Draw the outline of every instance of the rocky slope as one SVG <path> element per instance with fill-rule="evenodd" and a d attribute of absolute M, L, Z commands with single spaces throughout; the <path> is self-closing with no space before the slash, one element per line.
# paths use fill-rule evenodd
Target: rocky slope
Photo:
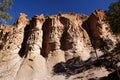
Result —
<path fill-rule="evenodd" d="M 1 25 L 0 30 L 0 80 L 52 80 L 78 80 L 73 75 L 74 79 L 71 77 L 67 78 L 63 75 L 56 75 L 53 69 L 53 67 L 57 64 L 61 62 L 66 62 L 77 57 L 78 61 L 83 61 L 81 62 L 78 64 L 80 65 L 91 59 L 97 60 L 96 59 L 96 57 L 100 57 L 100 56 L 104 55 L 104 53 L 113 51 L 117 46 L 118 42 L 117 37 L 111 32 L 110 27 L 105 18 L 105 13 L 101 10 L 96 10 L 88 17 L 84 15 L 80 14 L 70 13 L 66 13 L 50 16 L 37 15 L 32 18 L 31 20 L 27 19 L 25 14 L 21 13 L 19 17 L 16 21 L 12 26 Z M 106 74 L 101 76 L 103 77 L 109 74 L 110 73 L 106 73 Z M 87 80 L 87 77 L 83 79 Z M 81 74 L 79 75 L 83 75 L 85 74 Z M 102 70 L 105 71 L 105 69 Z"/>

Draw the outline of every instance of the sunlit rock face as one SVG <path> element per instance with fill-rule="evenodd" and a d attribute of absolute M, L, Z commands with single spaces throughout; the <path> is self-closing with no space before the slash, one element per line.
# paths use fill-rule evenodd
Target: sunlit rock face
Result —
<path fill-rule="evenodd" d="M 26 27 L 29 27 L 29 29 L 24 30 L 27 32 L 28 30 L 28 33 L 26 33 L 24 34 L 28 36 L 23 37 L 28 39 L 25 40 L 24 38 L 24 42 L 25 42 L 22 47 L 23 47 L 25 48 L 21 50 L 24 50 L 19 53 L 19 54 L 23 54 L 22 55 L 20 55 L 24 57 L 23 62 L 22 62 L 20 67 L 21 67 L 18 71 L 16 76 L 15 79 L 18 80 L 37 80 L 41 79 L 43 80 L 47 74 L 47 70 L 46 70 L 47 68 L 45 59 L 41 54 L 40 56 L 42 45 L 42 34 L 43 36 L 42 26 L 45 20 L 43 15 L 39 15 L 41 16 L 36 16 L 31 19 L 33 20 L 31 20 L 29 25 Z M 24 54 L 21 53 L 23 52 Z"/>
<path fill-rule="evenodd" d="M 61 48 L 66 51 L 66 56 L 69 56 L 67 57 L 71 56 L 72 52 L 73 54 L 74 57 L 77 56 L 75 57 L 79 56 L 82 58 L 80 59 L 84 61 L 90 58 L 91 46 L 90 38 L 89 37 L 86 31 L 81 27 L 82 23 L 81 15 L 77 14 L 72 14 L 72 13 L 70 14 L 64 14 L 60 15 L 64 18 L 61 18 L 61 24 L 62 22 L 65 28 L 61 41 Z M 65 20 L 66 18 L 66 22 Z"/>
<path fill-rule="evenodd" d="M 53 68 L 53 67 L 56 63 L 63 62 L 65 61 L 65 57 L 64 50 L 63 52 L 60 48 L 61 43 L 60 40 L 61 39 L 64 27 L 63 26 L 60 22 L 59 20 L 59 16 L 53 16 L 46 18 L 45 22 L 44 22 L 42 30 L 43 30 L 43 46 L 41 55 L 42 54 L 45 58 L 46 56 L 47 62 L 48 71 L 49 71 L 51 72 Z"/>
<path fill-rule="evenodd" d="M 106 19 L 106 15 L 105 15 L 104 11 L 100 10 L 95 10 L 90 16 L 86 22 L 84 22 L 83 26 L 86 30 L 88 33 L 91 39 L 91 43 L 92 43 L 94 48 L 98 50 L 104 50 L 111 51 L 115 48 L 117 43 L 118 43 L 116 36 L 114 35 L 113 34 L 110 28 L 110 26 L 107 21 Z"/>
<path fill-rule="evenodd" d="M 0 27 L 2 28 L 1 31 L 1 42 L 3 43 L 0 43 L 1 48 L 0 51 L 0 77 L 1 75 L 0 79 L 3 80 L 7 80 L 9 79 L 14 80 L 14 79 L 16 75 L 18 70 L 19 70 L 20 66 L 20 65 L 22 61 L 18 53 L 19 53 L 20 49 L 21 49 L 21 45 L 23 41 L 24 35 L 24 29 L 28 23 L 28 20 L 26 19 L 26 15 L 21 13 L 19 17 L 15 23 L 14 24 L 14 25 L 10 27 L 11 26 L 4 27 L 6 26 Z"/>
<path fill-rule="evenodd" d="M 81 26 L 82 24 L 81 15 L 77 14 L 74 14 L 71 13 L 67 14 L 60 14 L 53 16 L 47 17 L 43 25 L 43 42 L 42 55 L 46 57 L 47 57 L 47 63 L 50 69 L 52 67 L 57 63 L 60 62 L 64 62 L 69 59 L 74 57 L 78 57 L 79 56 L 83 61 L 87 60 L 92 56 L 90 55 L 91 49 L 91 43 L 89 37 L 87 33 Z"/>
<path fill-rule="evenodd" d="M 44 51 L 43 49 L 44 54 L 48 55 L 49 54 L 53 51 L 60 50 L 64 51 L 64 53 L 63 57 L 66 59 L 68 59 L 77 56 L 75 57 L 80 56 L 82 60 L 86 60 L 90 58 L 91 47 L 91 43 L 88 35 L 86 31 L 81 27 L 82 23 L 82 21 L 80 15 L 76 14 L 72 14 L 73 13 L 69 14 L 61 14 L 53 16 L 47 18 L 46 21 L 43 26 L 43 33 L 44 31 L 43 37 L 44 41 L 43 39 L 43 47 Z M 65 54 L 65 58 L 64 56 Z"/>
<path fill-rule="evenodd" d="M 108 50 L 109 51 L 114 50 L 113 49 L 117 43 L 116 37 L 113 35 L 108 24 L 105 19 L 105 15 L 103 11 L 99 10 L 96 10 L 90 17 L 80 14 L 70 13 L 66 13 L 50 16 L 37 15 L 33 17 L 33 18 L 29 20 L 27 19 L 25 14 L 21 13 L 19 17 L 16 21 L 12 26 L 2 25 L 0 28 L 0 80 L 56 80 L 57 77 L 60 80 L 59 76 L 54 76 L 53 68 L 56 64 L 61 62 L 65 62 L 71 59 L 72 58 L 77 58 L 81 61 L 83 62 L 88 60 L 94 56 L 90 53 L 93 53 L 93 48 L 99 50 L 107 46 Z M 65 76 L 62 76 L 63 80 L 65 80 Z"/>

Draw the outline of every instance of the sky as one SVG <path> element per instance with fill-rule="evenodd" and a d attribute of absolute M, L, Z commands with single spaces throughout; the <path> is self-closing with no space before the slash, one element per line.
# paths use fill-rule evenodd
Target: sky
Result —
<path fill-rule="evenodd" d="M 19 15 L 20 13 L 24 13 L 28 15 L 27 19 L 28 18 L 30 18 L 35 15 L 39 15 L 41 14 L 48 15 L 52 15 L 56 14 L 60 12 L 63 13 L 67 12 L 80 13 L 88 15 L 90 15 L 94 10 L 99 9 L 108 10 L 108 8 L 111 2 L 117 1 L 115 0 L 13 0 L 13 4 L 11 9 L 7 11 L 9 12 L 8 13 L 12 16 L 12 20 L 7 23 L 8 24 L 13 24 L 13 23 Z"/>

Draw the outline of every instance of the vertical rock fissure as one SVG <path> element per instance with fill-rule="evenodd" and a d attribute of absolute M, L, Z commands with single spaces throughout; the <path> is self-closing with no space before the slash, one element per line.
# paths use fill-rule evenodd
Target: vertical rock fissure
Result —
<path fill-rule="evenodd" d="M 44 20 L 46 21 L 44 22 L 42 27 L 43 35 L 43 39 L 42 46 L 41 55 L 45 56 L 43 57 L 48 57 L 49 50 L 50 48 L 48 43 L 49 39 L 49 35 L 51 30 L 52 29 L 48 26 L 52 25 L 52 19 L 48 18 Z"/>
<path fill-rule="evenodd" d="M 67 51 L 67 50 L 72 48 L 72 43 L 69 42 L 69 38 L 70 36 L 67 31 L 68 31 L 70 23 L 70 20 L 64 17 L 60 17 L 60 21 L 64 26 L 64 28 L 61 39 L 60 40 L 61 46 L 60 44 L 60 49 Z"/>
<path fill-rule="evenodd" d="M 29 35 L 30 31 L 30 25 L 27 25 L 24 30 L 24 36 L 23 41 L 21 45 L 21 48 L 18 54 L 21 56 L 19 57 L 25 57 L 25 54 L 27 57 L 26 52 L 26 48 L 27 44 L 26 46 L 28 38 L 30 34 Z"/>

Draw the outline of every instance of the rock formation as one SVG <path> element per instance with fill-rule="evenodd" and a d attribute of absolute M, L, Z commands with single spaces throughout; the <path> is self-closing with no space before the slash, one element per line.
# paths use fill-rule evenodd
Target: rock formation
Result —
<path fill-rule="evenodd" d="M 0 27 L 2 28 L 1 33 L 1 43 L 0 47 L 1 45 L 0 54 L 0 76 L 1 80 L 5 79 L 5 80 L 9 79 L 14 80 L 20 67 L 22 60 L 18 53 L 19 53 L 20 49 L 21 49 L 21 45 L 23 41 L 24 37 L 24 29 L 28 23 L 28 19 L 27 21 L 26 16 L 25 14 L 20 14 L 20 16 L 14 24 L 14 25 L 7 29 L 6 26 Z"/>
<path fill-rule="evenodd" d="M 95 10 L 90 16 L 86 22 L 84 22 L 83 26 L 84 28 L 88 33 L 91 39 L 91 44 L 92 42 L 93 46 L 96 50 L 96 51 L 100 50 L 101 51 L 106 49 L 108 52 L 112 51 L 116 46 L 116 45 L 118 42 L 116 36 L 114 35 L 113 34 L 110 28 L 110 26 L 106 19 L 106 15 L 105 15 L 104 11 L 100 10 Z M 100 54 L 99 52 L 98 55 Z"/>
<path fill-rule="evenodd" d="M 86 15 L 71 13 L 66 13 L 50 16 L 37 15 L 35 16 L 30 20 L 27 19 L 25 14 L 21 13 L 20 16 L 12 26 L 2 25 L 1 24 L 0 33 L 0 80 L 52 80 L 56 80 L 50 77 L 54 75 L 53 67 L 58 63 L 63 62 L 65 62 L 75 57 L 78 59 L 83 63 L 88 60 L 95 57 L 96 56 L 92 56 L 96 53 L 94 51 L 98 49 L 100 50 L 104 49 L 109 48 L 108 51 L 113 51 L 116 46 L 117 42 L 118 43 L 116 38 L 112 33 L 109 25 L 106 21 L 104 12 L 100 10 L 95 10 L 90 17 L 84 16 Z M 65 76 L 64 75 L 63 79 L 65 80 Z M 102 52 L 103 56 L 104 52 Z"/>
<path fill-rule="evenodd" d="M 45 59 L 41 54 L 40 56 L 42 45 L 42 34 L 43 36 L 42 26 L 45 20 L 44 21 L 44 16 L 42 15 L 38 16 L 33 17 L 33 19 L 32 19 L 30 24 L 28 25 L 29 29 L 28 28 L 29 32 L 24 34 L 27 34 L 27 36 L 24 36 L 24 41 L 22 42 L 25 42 L 22 47 L 25 49 L 20 48 L 23 50 L 18 54 L 22 54 L 22 55 L 24 59 L 23 63 L 22 61 L 20 68 L 21 67 L 18 71 L 16 76 L 15 79 L 18 80 L 34 80 L 43 79 L 47 73 L 46 70 L 47 72 L 46 68 L 47 68 Z M 27 30 L 24 31 L 27 32 Z M 25 39 L 26 38 L 28 39 Z"/>

